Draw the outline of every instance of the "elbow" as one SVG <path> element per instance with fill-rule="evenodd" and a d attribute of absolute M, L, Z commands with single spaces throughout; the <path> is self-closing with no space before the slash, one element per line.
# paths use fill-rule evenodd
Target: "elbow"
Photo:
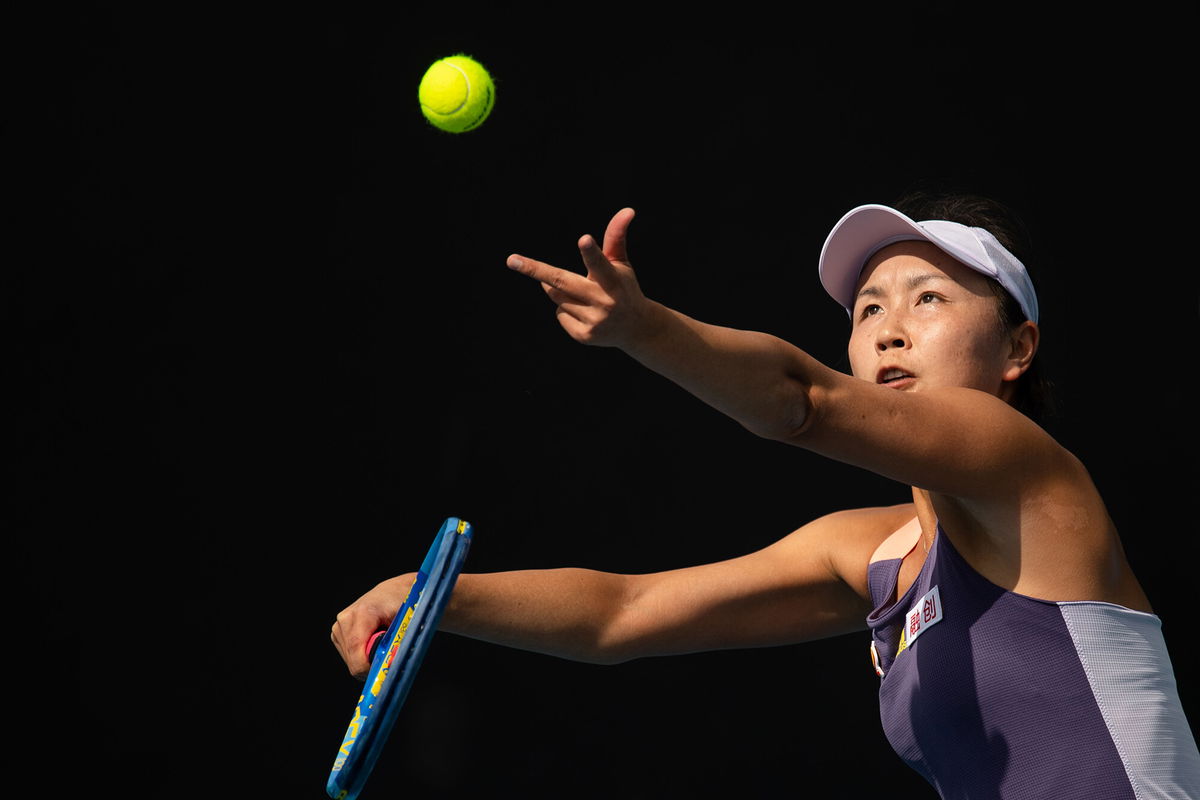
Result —
<path fill-rule="evenodd" d="M 827 382 L 831 370 L 787 343 L 781 342 L 783 349 L 781 378 L 775 385 L 768 407 L 773 409 L 767 425 L 751 431 L 762 437 L 787 444 L 797 445 L 801 443 L 812 426 L 820 387 Z"/>
<path fill-rule="evenodd" d="M 619 665 L 650 655 L 653 651 L 653 638 L 647 624 L 654 616 L 647 613 L 645 602 L 648 581 L 652 580 L 652 576 L 634 575 L 621 575 L 619 579 L 618 589 L 610 596 L 605 608 L 596 615 L 604 622 L 588 631 L 590 635 L 580 641 L 581 646 L 577 652 L 577 660 L 596 665 L 609 666 Z"/>
<path fill-rule="evenodd" d="M 794 379 L 789 379 L 778 391 L 778 395 L 772 404 L 775 411 L 764 419 L 751 421 L 743 425 L 748 431 L 762 438 L 787 444 L 800 445 L 812 424 L 814 408 L 811 395 L 811 386 Z"/>
<path fill-rule="evenodd" d="M 600 666 L 614 666 L 634 660 L 638 655 L 633 648 L 613 637 L 602 636 L 576 642 L 571 648 L 556 648 L 546 652 L 574 662 Z"/>
<path fill-rule="evenodd" d="M 578 660 L 594 665 L 613 666 L 633 661 L 646 655 L 638 643 L 636 637 L 632 636 L 627 628 L 623 627 L 623 621 L 619 615 L 611 621 L 579 654 Z"/>

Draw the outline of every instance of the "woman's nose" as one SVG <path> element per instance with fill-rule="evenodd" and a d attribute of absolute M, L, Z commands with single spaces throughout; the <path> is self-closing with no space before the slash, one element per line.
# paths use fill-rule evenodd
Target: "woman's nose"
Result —
<path fill-rule="evenodd" d="M 901 331 L 890 325 L 887 329 L 880 331 L 877 340 L 877 350 L 881 353 L 891 349 L 904 349 L 908 347 L 908 340 L 905 334 Z"/>

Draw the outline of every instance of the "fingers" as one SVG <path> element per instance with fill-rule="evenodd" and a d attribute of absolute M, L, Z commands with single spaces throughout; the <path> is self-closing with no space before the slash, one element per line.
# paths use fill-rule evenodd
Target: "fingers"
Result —
<path fill-rule="evenodd" d="M 364 680 L 370 666 L 370 662 L 365 653 L 365 645 L 366 641 L 353 625 L 343 625 L 343 621 L 339 618 L 334 624 L 331 631 L 331 640 L 345 663 L 348 670 L 357 680 Z"/>
<path fill-rule="evenodd" d="M 615 285 L 618 279 L 617 273 L 608 257 L 600 248 L 591 236 L 585 236 L 580 239 L 578 244 L 583 261 L 587 270 L 587 276 L 606 290 L 611 290 Z"/>
<path fill-rule="evenodd" d="M 635 214 L 632 208 L 623 208 L 615 214 L 606 227 L 602 248 L 591 235 L 583 235 L 577 242 L 587 273 L 586 277 L 516 254 L 510 255 L 507 261 L 509 268 L 535 279 L 556 290 L 581 299 L 593 297 L 586 283 L 589 278 L 606 290 L 612 290 L 620 276 L 613 266 L 614 262 L 628 267 L 627 232 Z"/>
<path fill-rule="evenodd" d="M 635 276 L 627 260 L 627 232 L 634 215 L 633 209 L 625 208 L 614 214 L 605 230 L 603 247 L 590 235 L 581 236 L 577 243 L 586 271 L 583 275 L 516 254 L 510 255 L 506 262 L 509 268 L 540 282 L 549 299 L 555 303 L 558 321 L 572 338 L 582 343 L 614 345 L 623 340 L 632 329 L 625 321 L 636 318 L 636 305 L 642 298 Z"/>
<path fill-rule="evenodd" d="M 576 341 L 585 344 L 592 344 L 597 342 L 597 335 L 598 327 L 593 318 L 595 316 L 591 308 L 572 303 L 566 302 L 557 304 L 556 317 L 560 325 L 569 336 Z"/>
<path fill-rule="evenodd" d="M 630 268 L 627 246 L 627 232 L 635 214 L 632 208 L 624 208 L 616 213 L 606 227 L 602 248 L 598 247 L 593 237 L 585 236 L 579 240 L 579 248 L 590 277 L 607 290 L 613 290 L 621 279 L 620 272 L 612 265 L 616 264 Z"/>
<path fill-rule="evenodd" d="M 582 275 L 535 260 L 514 254 L 509 256 L 506 263 L 510 269 L 540 282 L 551 289 L 575 298 L 582 298 L 590 294 L 589 281 Z"/>
<path fill-rule="evenodd" d="M 381 582 L 336 616 L 336 620 L 331 629 L 331 639 L 351 674 L 360 680 L 364 680 L 370 669 L 371 656 L 366 651 L 366 644 L 373 634 L 388 627 L 414 583 L 416 573 L 409 573 Z"/>

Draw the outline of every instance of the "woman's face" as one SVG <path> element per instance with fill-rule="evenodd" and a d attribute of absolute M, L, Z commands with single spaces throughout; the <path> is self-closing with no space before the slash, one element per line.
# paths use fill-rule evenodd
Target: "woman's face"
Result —
<path fill-rule="evenodd" d="M 868 261 L 859 280 L 848 352 L 853 374 L 857 377 L 900 390 L 911 391 L 950 386 L 979 389 L 1007 400 L 1022 369 L 1014 355 L 1014 339 L 1000 327 L 997 300 L 986 277 L 961 264 L 927 241 L 903 241 L 885 247 Z"/>

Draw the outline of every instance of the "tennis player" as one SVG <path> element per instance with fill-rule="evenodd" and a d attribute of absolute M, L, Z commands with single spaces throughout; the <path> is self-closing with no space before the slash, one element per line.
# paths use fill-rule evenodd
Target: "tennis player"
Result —
<path fill-rule="evenodd" d="M 609 223 L 601 244 L 586 235 L 578 241 L 586 275 L 513 254 L 507 266 L 541 284 L 567 334 L 584 344 L 616 347 L 763 437 L 792 444 L 912 486 L 912 503 L 847 509 L 813 521 L 766 548 L 729 561 L 653 574 L 621 575 L 576 568 L 461 575 L 441 628 L 499 644 L 597 663 L 718 649 L 783 645 L 869 629 L 871 667 L 879 677 L 882 726 L 895 751 L 944 797 L 1053 798 L 1200 798 L 1200 755 L 1180 702 L 1159 619 L 1126 560 L 1117 531 L 1085 467 L 1029 416 L 1037 407 L 1038 302 L 1017 226 L 1002 207 L 981 198 L 952 197 L 852 209 L 831 229 L 819 260 L 819 280 L 850 316 L 849 376 L 772 335 L 704 324 L 643 296 L 625 247 L 633 210 L 623 208 Z M 366 674 L 365 640 L 389 622 L 413 578 L 408 574 L 379 584 L 339 615 L 331 637 L 353 675 Z"/>

